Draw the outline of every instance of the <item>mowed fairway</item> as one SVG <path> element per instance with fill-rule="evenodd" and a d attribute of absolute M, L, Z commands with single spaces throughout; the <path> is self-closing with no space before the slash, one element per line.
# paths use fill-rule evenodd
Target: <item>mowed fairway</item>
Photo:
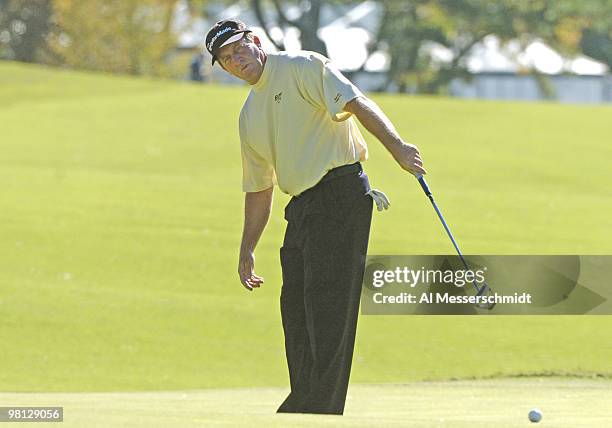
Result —
<path fill-rule="evenodd" d="M 242 222 L 241 169 L 237 120 L 247 89 L 59 71 L 0 62 L 0 372 L 0 392 L 62 392 L 175 391 L 213 389 L 204 397 L 216 397 L 218 389 L 286 387 L 287 381 L 278 300 L 281 282 L 278 256 L 284 225 L 282 215 L 288 196 L 276 192 L 273 216 L 256 252 L 257 272 L 267 279 L 263 288 L 250 294 L 242 288 L 235 273 Z M 425 159 L 429 183 L 464 252 L 476 254 L 610 254 L 612 234 L 611 107 L 505 103 L 385 95 L 374 97 L 407 140 L 419 145 Z M 612 389 L 612 316 L 497 317 L 360 317 L 352 377 L 357 401 L 348 400 L 347 411 L 377 420 L 388 412 L 391 418 L 405 418 L 405 411 L 384 403 L 403 397 L 411 404 L 411 390 L 383 392 L 381 407 L 371 406 L 359 383 L 394 383 L 541 375 L 599 377 L 602 391 Z M 393 204 L 388 212 L 374 214 L 370 254 L 452 254 L 452 248 L 426 198 L 413 178 L 400 170 L 376 140 L 367 134 L 371 158 L 365 165 L 373 186 L 385 191 Z M 261 409 L 244 399 L 245 389 L 219 396 L 220 415 L 238 423 L 235 414 L 246 401 L 254 416 L 271 413 L 282 396 L 275 388 Z M 509 415 L 513 388 L 492 386 L 500 414 Z M 448 426 L 499 426 L 463 423 L 460 415 L 471 417 L 471 407 L 457 405 L 455 414 L 448 408 Z M 555 404 L 560 392 L 554 386 L 542 388 L 541 402 Z M 435 402 L 458 399 L 452 389 L 440 388 Z M 435 411 L 417 406 L 423 413 L 413 418 L 428 421 Z M 592 384 L 586 381 L 573 388 L 588 396 Z M 516 414 L 524 423 L 527 409 L 521 405 Z M 74 401 L 84 416 L 88 405 Z M 95 398 L 90 406 L 106 405 Z"/>
<path fill-rule="evenodd" d="M 151 428 L 180 427 L 262 427 L 412 427 L 417 428 L 450 427 L 455 428 L 526 427 L 532 425 L 528 420 L 528 412 L 537 405 L 543 415 L 542 426 L 575 428 L 609 427 L 612 423 L 612 415 L 609 409 L 612 393 L 609 381 L 573 379 L 502 379 L 498 380 L 407 383 L 409 384 L 359 385 L 350 387 L 345 416 L 275 414 L 276 407 L 288 391 L 280 388 L 217 389 L 164 392 L 77 393 L 0 394 L 0 401 L 5 405 L 39 405 L 64 407 L 63 427 L 102 427 L 115 426 Z M 18 426 L 37 426 L 32 423 Z"/>

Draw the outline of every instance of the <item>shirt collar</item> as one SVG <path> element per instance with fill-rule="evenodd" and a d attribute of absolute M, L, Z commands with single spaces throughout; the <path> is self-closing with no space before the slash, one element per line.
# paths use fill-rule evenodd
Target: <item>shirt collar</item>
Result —
<path fill-rule="evenodd" d="M 252 87 L 254 91 L 260 91 L 264 89 L 268 81 L 272 71 L 274 67 L 273 55 L 267 52 L 267 57 L 262 74 L 259 79 Z"/>

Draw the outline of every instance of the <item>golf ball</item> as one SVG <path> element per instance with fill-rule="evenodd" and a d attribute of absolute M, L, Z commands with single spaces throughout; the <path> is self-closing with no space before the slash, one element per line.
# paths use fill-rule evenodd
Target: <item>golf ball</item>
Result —
<path fill-rule="evenodd" d="M 528 415 L 530 421 L 535 423 L 539 422 L 542 418 L 542 414 L 540 410 L 536 408 L 530 411 Z"/>

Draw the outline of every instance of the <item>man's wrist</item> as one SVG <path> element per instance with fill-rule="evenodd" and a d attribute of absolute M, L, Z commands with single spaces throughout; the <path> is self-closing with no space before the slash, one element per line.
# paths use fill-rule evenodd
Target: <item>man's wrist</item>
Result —
<path fill-rule="evenodd" d="M 389 140 L 385 145 L 385 146 L 394 157 L 397 157 L 400 152 L 401 154 L 402 147 L 406 144 L 400 137 L 394 136 L 394 137 L 389 139 Z"/>
<path fill-rule="evenodd" d="M 241 259 L 247 256 L 252 256 L 254 253 L 254 248 L 250 249 L 249 247 L 241 247 L 240 250 L 239 256 Z"/>

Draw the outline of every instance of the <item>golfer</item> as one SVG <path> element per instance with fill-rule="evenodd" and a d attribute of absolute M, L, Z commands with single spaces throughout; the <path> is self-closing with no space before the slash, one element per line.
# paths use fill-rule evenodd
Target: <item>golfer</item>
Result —
<path fill-rule="evenodd" d="M 245 193 L 245 219 L 239 258 L 238 271 L 242 285 L 251 291 L 260 287 L 265 280 L 255 273 L 255 248 L 270 216 L 274 185 L 292 197 L 285 210 L 287 226 L 280 254 L 283 282 L 280 299 L 291 391 L 277 412 L 335 414 L 343 414 L 353 354 L 360 296 L 374 199 L 380 211 L 389 205 L 384 193 L 371 189 L 361 163 L 367 159 L 367 147 L 353 116 L 386 147 L 402 169 L 414 174 L 425 174 L 418 149 L 402 140 L 385 114 L 336 69 L 328 58 L 311 51 L 268 53 L 263 50 L 260 40 L 239 20 L 229 19 L 218 22 L 207 34 L 206 46 L 213 63 L 218 62 L 225 71 L 251 85 L 251 90 L 240 114 L 239 125 L 243 173 L 242 186 Z"/>

